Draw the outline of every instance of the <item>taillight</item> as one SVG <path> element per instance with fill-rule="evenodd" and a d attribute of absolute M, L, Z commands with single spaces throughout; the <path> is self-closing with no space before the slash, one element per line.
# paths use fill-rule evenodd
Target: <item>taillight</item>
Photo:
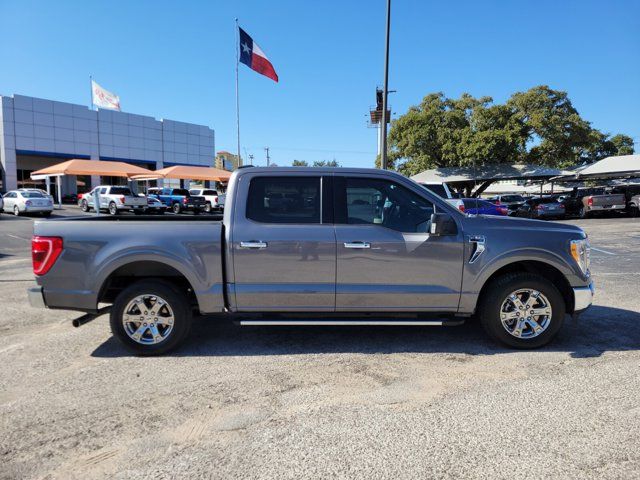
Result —
<path fill-rule="evenodd" d="M 462 203 L 458 205 L 458 208 L 461 212 L 465 212 L 465 207 L 463 203 Z"/>
<path fill-rule="evenodd" d="M 213 199 L 214 197 L 214 202 L 218 202 L 218 196 L 214 196 Z"/>
<path fill-rule="evenodd" d="M 188 201 L 187 197 L 184 197 L 182 201 L 185 205 L 186 203 L 187 205 Z"/>
<path fill-rule="evenodd" d="M 592 206 L 593 204 L 593 198 L 588 196 L 587 201 L 588 206 Z"/>
<path fill-rule="evenodd" d="M 25 203 L 26 206 L 31 206 L 32 204 L 33 203 L 29 200 L 28 199 Z"/>
<path fill-rule="evenodd" d="M 536 208 L 536 210 L 544 210 L 545 206 L 544 208 L 544 205 L 540 204 L 542 205 L 538 205 Z"/>
<path fill-rule="evenodd" d="M 502 216 L 503 215 L 508 215 L 508 209 L 503 207 L 500 207 L 499 210 Z"/>
<path fill-rule="evenodd" d="M 125 202 L 125 197 L 123 196 L 122 195 L 119 199 L 122 204 L 126 203 Z"/>
<path fill-rule="evenodd" d="M 501 205 L 501 203 L 499 199 L 495 201 L 495 205 L 499 205 L 497 206 Z"/>
<path fill-rule="evenodd" d="M 63 249 L 63 239 L 59 237 L 32 236 L 32 256 L 33 270 L 35 275 L 43 275 L 47 273 L 56 261 Z"/>

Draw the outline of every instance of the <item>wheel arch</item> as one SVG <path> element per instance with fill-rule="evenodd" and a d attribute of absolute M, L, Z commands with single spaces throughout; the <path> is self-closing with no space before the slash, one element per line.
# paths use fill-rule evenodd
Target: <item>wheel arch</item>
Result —
<path fill-rule="evenodd" d="M 160 279 L 175 286 L 181 291 L 185 292 L 194 307 L 198 307 L 199 303 L 195 292 L 193 283 L 188 279 L 186 275 L 177 268 L 165 262 L 154 260 L 141 260 L 139 259 L 126 262 L 114 268 L 106 277 L 99 290 L 98 297 L 98 302 L 112 303 L 118 294 L 133 283 L 143 280 L 156 280 Z"/>
<path fill-rule="evenodd" d="M 480 291 L 478 299 L 481 299 L 489 286 L 496 279 L 506 274 L 519 272 L 536 274 L 551 282 L 560 292 L 564 300 L 567 313 L 572 313 L 574 309 L 574 299 L 573 290 L 565 275 L 557 268 L 549 263 L 537 260 L 519 260 L 504 265 L 493 272 L 485 281 Z"/>

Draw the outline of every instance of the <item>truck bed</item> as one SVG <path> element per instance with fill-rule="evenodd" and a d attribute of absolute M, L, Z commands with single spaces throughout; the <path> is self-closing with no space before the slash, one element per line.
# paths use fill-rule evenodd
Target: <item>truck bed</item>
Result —
<path fill-rule="evenodd" d="M 38 285 L 42 286 L 45 303 L 59 308 L 92 312 L 97 310 L 110 286 L 119 275 L 142 277 L 152 277 L 160 273 L 184 277 L 196 297 L 202 313 L 214 313 L 224 310 L 222 259 L 223 251 L 222 222 L 211 217 L 155 216 L 114 217 L 110 216 L 84 216 L 34 222 L 34 235 L 62 237 L 64 250 L 49 272 L 45 275 L 36 278 Z"/>

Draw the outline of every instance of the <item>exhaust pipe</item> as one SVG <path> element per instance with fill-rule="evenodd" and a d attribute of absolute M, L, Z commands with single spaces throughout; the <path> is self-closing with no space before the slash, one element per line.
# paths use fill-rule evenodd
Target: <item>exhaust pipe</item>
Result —
<path fill-rule="evenodd" d="M 98 317 L 106 313 L 110 312 L 111 306 L 107 306 L 100 309 L 95 313 L 89 313 L 82 316 L 73 320 L 72 319 L 72 323 L 73 327 L 77 328 L 83 325 L 92 321 Z"/>

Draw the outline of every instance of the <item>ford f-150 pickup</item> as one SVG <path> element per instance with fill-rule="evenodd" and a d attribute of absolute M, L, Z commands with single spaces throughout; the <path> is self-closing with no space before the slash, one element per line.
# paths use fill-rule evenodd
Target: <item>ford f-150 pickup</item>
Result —
<path fill-rule="evenodd" d="M 32 250 L 37 286 L 28 291 L 31 305 L 87 312 L 74 322 L 76 326 L 109 311 L 112 332 L 126 347 L 142 355 L 162 354 L 177 346 L 187 335 L 194 312 L 212 319 L 232 319 L 244 325 L 454 325 L 476 316 L 491 337 L 515 348 L 542 347 L 556 335 L 567 314 L 577 315 L 592 303 L 593 287 L 589 270 L 589 242 L 584 232 L 576 226 L 515 218 L 465 214 L 411 180 L 390 171 L 337 168 L 250 168 L 238 169 L 230 179 L 223 219 L 167 217 L 106 217 L 67 218 L 35 222 Z"/>

